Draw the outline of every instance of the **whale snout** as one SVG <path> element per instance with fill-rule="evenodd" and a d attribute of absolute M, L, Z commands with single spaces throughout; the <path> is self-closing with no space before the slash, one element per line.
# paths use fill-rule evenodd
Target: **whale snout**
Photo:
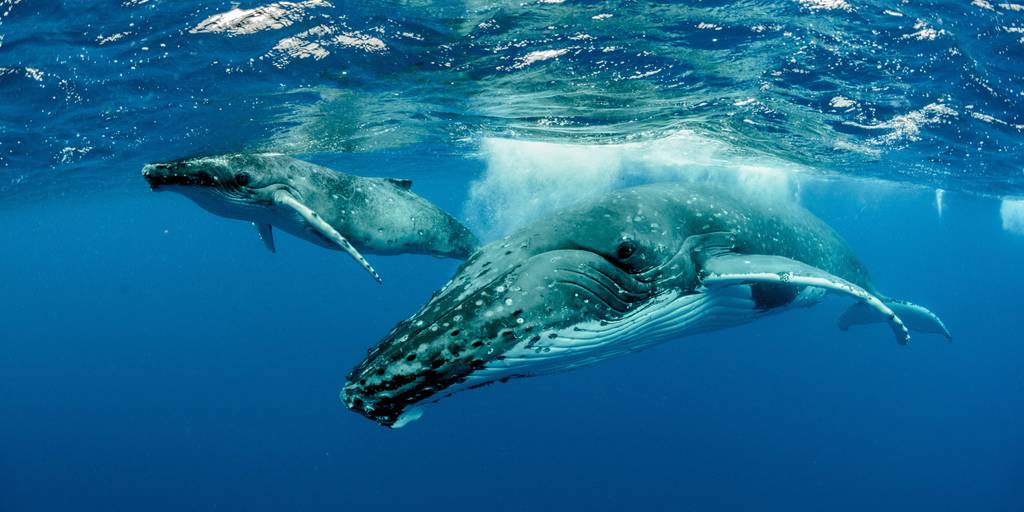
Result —
<path fill-rule="evenodd" d="M 217 180 L 208 172 L 204 170 L 189 170 L 185 165 L 176 162 L 166 163 L 146 164 L 142 170 L 142 175 L 152 190 L 157 191 L 161 187 L 170 185 L 189 186 L 204 186 L 211 187 L 217 185 Z"/>
<path fill-rule="evenodd" d="M 162 174 L 167 171 L 167 164 L 146 164 L 142 170 L 142 175 L 152 190 L 156 191 L 164 181 Z"/>

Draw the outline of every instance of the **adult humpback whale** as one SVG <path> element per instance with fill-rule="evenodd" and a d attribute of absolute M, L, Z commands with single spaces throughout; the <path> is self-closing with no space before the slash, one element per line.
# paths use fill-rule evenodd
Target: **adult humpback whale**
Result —
<path fill-rule="evenodd" d="M 844 241 L 827 225 L 797 205 L 770 203 L 713 188 L 673 185 L 653 185 L 620 191 L 533 224 L 476 252 L 418 313 L 397 325 L 350 373 L 340 397 L 348 407 L 385 426 L 399 427 L 421 415 L 420 406 L 463 390 L 505 380 L 572 369 L 678 337 L 740 324 L 790 307 L 813 305 L 830 291 L 858 301 L 841 319 L 840 327 L 869 322 L 888 322 L 900 344 L 909 342 L 908 328 L 950 336 L 937 317 L 922 307 L 885 298 L 872 286 L 866 270 Z"/>
<path fill-rule="evenodd" d="M 380 283 L 380 277 L 359 251 L 380 254 L 417 253 L 464 259 L 478 245 L 475 236 L 455 219 L 421 197 L 411 192 L 410 180 L 359 177 L 338 172 L 280 154 L 232 154 L 194 158 L 144 166 L 142 173 L 153 190 L 173 190 L 189 197 L 206 210 L 220 216 L 253 222 L 269 251 L 275 251 L 272 226 L 326 248 L 344 250 Z"/>

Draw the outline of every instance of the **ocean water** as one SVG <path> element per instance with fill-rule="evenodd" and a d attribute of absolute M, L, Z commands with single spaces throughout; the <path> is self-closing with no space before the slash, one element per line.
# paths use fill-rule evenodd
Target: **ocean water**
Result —
<path fill-rule="evenodd" d="M 1024 5 L 984 0 L 969 2 L 822 0 L 653 2 L 541 1 L 224 2 L 0 0 L 0 511 L 75 510 L 883 510 L 1024 511 L 1024 266 Z M 834 323 L 849 302 L 838 298 L 734 328 L 677 340 L 568 373 L 512 381 L 444 399 L 404 429 L 389 430 L 347 410 L 337 397 L 347 373 L 392 326 L 414 312 L 458 269 L 459 261 L 421 256 L 370 256 L 386 282 L 378 286 L 344 255 L 281 234 L 271 255 L 248 224 L 212 216 L 179 195 L 152 193 L 139 173 L 143 164 L 195 155 L 249 151 L 281 152 L 357 175 L 411 178 L 414 191 L 462 219 L 486 241 L 585 199 L 627 186 L 659 182 L 710 183 L 805 206 L 837 230 L 855 249 L 884 293 L 925 305 L 943 318 L 955 340 L 920 333 L 904 348 L 881 324 L 839 331 Z"/>

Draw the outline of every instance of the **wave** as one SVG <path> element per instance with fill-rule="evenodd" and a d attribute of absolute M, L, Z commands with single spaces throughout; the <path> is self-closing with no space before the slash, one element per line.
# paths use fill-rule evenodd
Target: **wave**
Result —
<path fill-rule="evenodd" d="M 839 0 L 742 0 L 726 3 L 610 2 L 597 8 L 568 1 L 511 2 L 491 0 L 425 2 L 297 0 L 238 5 L 101 0 L 85 10 L 59 1 L 29 9 L 24 2 L 0 2 L 0 95 L 22 99 L 2 106 L 0 134 L 0 187 L 42 186 L 58 173 L 109 173 L 114 181 L 134 177 L 138 164 L 195 154 L 258 149 L 294 153 L 370 152 L 426 144 L 492 152 L 494 139 L 515 139 L 563 145 L 657 144 L 685 132 L 795 166 L 848 176 L 869 177 L 996 196 L 1024 195 L 1018 155 L 1024 147 L 1024 112 L 1020 107 L 1024 78 L 1024 10 L 1019 4 L 983 1 L 921 5 Z"/>

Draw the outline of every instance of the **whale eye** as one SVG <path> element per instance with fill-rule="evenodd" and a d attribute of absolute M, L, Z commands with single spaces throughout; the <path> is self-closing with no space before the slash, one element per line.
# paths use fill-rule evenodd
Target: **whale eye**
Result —
<path fill-rule="evenodd" d="M 621 242 L 618 246 L 616 250 L 616 255 L 618 259 L 623 260 L 627 259 L 631 256 L 636 252 L 636 243 L 631 240 L 626 240 Z"/>
<path fill-rule="evenodd" d="M 251 178 L 249 174 L 244 172 L 239 173 L 235 174 L 234 178 L 237 184 L 244 186 L 248 185 L 251 181 Z"/>

